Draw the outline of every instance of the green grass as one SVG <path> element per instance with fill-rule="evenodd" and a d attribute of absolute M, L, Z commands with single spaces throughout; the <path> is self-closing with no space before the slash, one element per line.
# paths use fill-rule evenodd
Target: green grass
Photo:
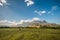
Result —
<path fill-rule="evenodd" d="M 42 28 L 0 28 L 0 40 L 60 40 L 60 29 L 50 29 L 46 28 L 48 29 L 44 28 L 46 29 Z"/>

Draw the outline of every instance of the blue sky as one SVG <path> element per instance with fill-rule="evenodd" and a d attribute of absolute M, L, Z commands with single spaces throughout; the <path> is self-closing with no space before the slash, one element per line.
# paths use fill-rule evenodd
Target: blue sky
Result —
<path fill-rule="evenodd" d="M 9 20 L 18 21 L 22 20 L 31 19 L 36 17 L 47 21 L 48 22 L 56 23 L 60 24 L 60 0 L 2 0 L 4 1 L 1 0 L 0 3 L 0 20 Z"/>

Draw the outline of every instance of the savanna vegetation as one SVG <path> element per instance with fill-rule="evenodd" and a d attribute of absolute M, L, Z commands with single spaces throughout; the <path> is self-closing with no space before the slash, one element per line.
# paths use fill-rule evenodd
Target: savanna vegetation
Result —
<path fill-rule="evenodd" d="M 0 28 L 0 40 L 60 40 L 60 29 L 56 28 L 58 29 L 54 28 L 28 28 L 30 27 L 23 28 L 25 27 L 21 28 L 23 27 L 19 28 L 20 27 L 16 28 L 7 28 L 9 27 L 6 28 L 2 27 L 4 28 Z"/>

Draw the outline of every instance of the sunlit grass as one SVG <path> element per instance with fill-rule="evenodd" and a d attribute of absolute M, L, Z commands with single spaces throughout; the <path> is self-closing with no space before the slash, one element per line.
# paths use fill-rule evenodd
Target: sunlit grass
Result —
<path fill-rule="evenodd" d="M 42 28 L 0 28 L 0 40 L 60 40 L 60 29 L 50 29 L 46 28 L 48 29 L 44 28 L 46 29 Z M 15 29 L 16 30 L 11 30 L 11 29 Z M 10 30 L 5 30 L 8 29 Z"/>

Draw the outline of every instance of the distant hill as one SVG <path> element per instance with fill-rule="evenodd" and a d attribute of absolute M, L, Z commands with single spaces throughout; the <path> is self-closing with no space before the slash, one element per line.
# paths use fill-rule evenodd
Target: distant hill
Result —
<path fill-rule="evenodd" d="M 59 25 L 55 23 L 48 23 L 47 21 L 43 20 L 44 21 L 34 20 L 36 21 L 28 22 L 24 22 L 21 24 L 16 25 L 19 27 L 38 27 L 36 28 L 43 27 L 58 27 Z"/>
<path fill-rule="evenodd" d="M 7 24 L 6 23 L 3 23 L 2 22 L 0 23 L 0 27 L 36 27 L 36 28 L 39 28 L 39 27 L 59 27 L 60 25 L 57 24 L 56 23 L 48 23 L 47 21 L 44 20 L 33 20 L 33 21 L 26 21 L 26 22 L 22 22 L 22 24 L 17 24 L 17 25 L 13 24 L 10 23 L 10 25 L 7 25 L 8 23 Z M 3 25 L 4 24 L 4 25 Z M 11 25 L 11 26 L 10 26 Z"/>

